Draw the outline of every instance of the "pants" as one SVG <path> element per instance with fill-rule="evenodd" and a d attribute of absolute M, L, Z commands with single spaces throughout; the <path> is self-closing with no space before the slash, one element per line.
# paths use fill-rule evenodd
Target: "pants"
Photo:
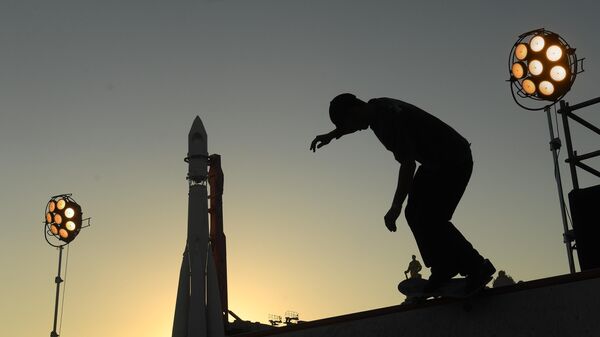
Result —
<path fill-rule="evenodd" d="M 465 164 L 441 169 L 432 169 L 422 165 L 418 169 L 413 180 L 408 197 L 408 202 L 405 212 L 406 219 L 414 236 L 422 257 L 426 266 L 432 267 L 432 272 L 437 268 L 468 275 L 483 262 L 483 258 L 473 247 L 450 221 L 469 181 L 472 171 L 473 163 L 470 157 Z"/>

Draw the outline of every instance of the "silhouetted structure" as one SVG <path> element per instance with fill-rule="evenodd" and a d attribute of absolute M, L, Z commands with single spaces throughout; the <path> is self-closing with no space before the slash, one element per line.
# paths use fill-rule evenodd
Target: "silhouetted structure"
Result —
<path fill-rule="evenodd" d="M 208 181 L 210 189 L 209 199 L 210 203 L 209 213 L 210 217 L 210 232 L 209 236 L 213 250 L 214 257 L 218 279 L 219 287 L 219 293 L 221 297 L 221 308 L 223 312 L 223 322 L 227 324 L 228 300 L 227 275 L 226 246 L 226 237 L 223 230 L 223 214 L 222 199 L 224 188 L 224 176 L 221 165 L 221 156 L 217 154 L 213 154 L 209 156 L 209 162 Z"/>
<path fill-rule="evenodd" d="M 597 225 L 599 216 L 596 207 L 600 200 L 600 185 L 580 189 L 577 173 L 578 168 L 600 178 L 600 171 L 591 167 L 583 161 L 600 156 L 600 150 L 579 155 L 573 148 L 569 121 L 574 121 L 600 136 L 600 128 L 587 121 L 574 113 L 576 110 L 600 103 L 600 97 L 585 101 L 572 106 L 563 99 L 572 86 L 578 74 L 584 71 L 583 66 L 584 58 L 578 59 L 575 53 L 576 49 L 570 46 L 565 39 L 553 32 L 541 28 L 521 34 L 512 48 L 509 59 L 510 86 L 513 99 L 522 108 L 533 111 L 545 109 L 548 122 L 550 137 L 550 148 L 553 155 L 554 169 L 564 233 L 563 240 L 566 247 L 570 273 L 576 273 L 573 252 L 577 250 L 580 267 L 585 270 L 600 268 L 600 247 L 598 240 L 600 229 Z M 555 137 L 551 112 L 551 108 L 560 102 L 560 108 L 557 112 L 561 114 L 568 159 L 573 189 L 569 194 L 569 205 L 573 215 L 570 229 L 558 157 L 562 143 L 560 137 Z M 535 107 L 522 104 L 520 99 L 530 99 L 544 103 Z"/>
<path fill-rule="evenodd" d="M 597 337 L 600 330 L 600 321 L 598 317 L 598 308 L 600 304 L 600 270 L 557 276 L 549 278 L 524 282 L 514 286 L 490 289 L 468 300 L 436 299 L 425 303 L 405 304 L 351 313 L 335 317 L 329 317 L 298 324 L 242 335 L 246 337 L 370 337 L 393 336 L 427 337 L 436 336 L 484 337 L 527 336 L 560 337 L 570 336 L 583 337 Z"/>
<path fill-rule="evenodd" d="M 189 164 L 187 179 L 189 183 L 187 238 L 180 271 L 172 334 L 173 337 L 194 337 L 198 336 L 217 337 L 224 337 L 224 315 L 221 305 L 222 300 L 213 249 L 221 237 L 224 241 L 224 236 L 217 235 L 213 243 L 209 242 L 209 230 L 207 181 L 208 175 L 207 171 L 209 159 L 207 148 L 207 133 L 200 118 L 196 117 L 188 135 L 188 155 L 185 160 Z"/>
<path fill-rule="evenodd" d="M 286 311 L 285 316 L 285 322 L 283 322 L 287 325 L 295 324 L 299 322 L 299 316 L 298 312 L 292 311 Z"/>
<path fill-rule="evenodd" d="M 234 319 L 233 322 L 229 323 L 228 326 L 227 336 L 231 336 L 239 334 L 263 331 L 274 330 L 274 326 L 270 325 L 266 325 L 259 322 L 253 322 L 244 320 L 230 310 L 229 310 L 228 314 Z"/>
<path fill-rule="evenodd" d="M 409 273 L 410 273 L 410 278 L 413 279 L 413 278 L 420 279 L 422 278 L 422 276 L 419 272 L 422 270 L 422 266 L 420 262 L 417 260 L 415 255 L 412 255 L 412 259 L 408 266 L 407 270 L 404 272 L 405 276 Z"/>
<path fill-rule="evenodd" d="M 515 284 L 515 282 L 512 278 L 511 276 L 507 275 L 505 271 L 504 270 L 500 270 L 496 279 L 494 280 L 493 285 L 494 288 L 505 286 L 507 286 Z"/>
<path fill-rule="evenodd" d="M 584 188 L 580 188 L 577 172 L 577 167 L 600 179 L 600 171 L 588 165 L 583 161 L 600 156 L 600 150 L 580 155 L 574 148 L 569 124 L 571 120 L 600 136 L 600 128 L 587 121 L 574 113 L 577 110 L 600 103 L 600 97 L 593 99 L 572 106 L 564 101 L 560 101 L 560 107 L 558 111 L 562 116 L 562 120 L 566 142 L 569 167 L 573 186 L 573 190 L 569 194 L 569 200 L 572 216 L 574 235 L 565 235 L 565 241 L 570 246 L 570 241 L 575 240 L 575 247 L 570 249 L 576 249 L 581 270 L 588 270 L 600 268 L 600 228 L 598 224 L 600 216 L 597 207 L 600 202 L 600 185 Z"/>
<path fill-rule="evenodd" d="M 397 230 L 395 222 L 400 214 L 405 198 L 409 197 L 405 213 L 406 218 L 415 238 L 425 265 L 432 268 L 428 288 L 434 289 L 458 274 L 465 275 L 470 288 L 478 288 L 490 281 L 495 270 L 492 264 L 481 256 L 450 221 L 469 181 L 473 166 L 470 143 L 452 128 L 437 118 L 411 104 L 391 98 L 376 98 L 365 102 L 348 93 L 337 96 L 330 102 L 329 113 L 335 129 L 329 133 L 316 136 L 309 147 L 313 151 L 345 135 L 370 127 L 383 145 L 394 154 L 395 159 L 400 163 L 398 182 L 392 205 L 384 218 L 386 227 L 393 232 Z M 420 168 L 416 168 L 416 162 L 420 163 Z"/>
<path fill-rule="evenodd" d="M 282 323 L 282 317 L 279 315 L 269 314 L 269 323 L 273 326 L 277 326 Z"/>
<path fill-rule="evenodd" d="M 45 212 L 44 231 L 44 237 L 47 243 L 52 246 L 59 249 L 58 273 L 55 278 L 56 290 L 53 325 L 53 329 L 49 336 L 54 337 L 58 337 L 57 325 L 59 306 L 60 284 L 65 281 L 61 277 L 62 258 L 63 248 L 76 238 L 81 229 L 90 226 L 90 218 L 85 219 L 81 218 L 83 214 L 80 206 L 72 197 L 71 193 L 52 196 L 47 204 Z M 83 226 L 83 221 L 87 221 L 87 226 Z"/>

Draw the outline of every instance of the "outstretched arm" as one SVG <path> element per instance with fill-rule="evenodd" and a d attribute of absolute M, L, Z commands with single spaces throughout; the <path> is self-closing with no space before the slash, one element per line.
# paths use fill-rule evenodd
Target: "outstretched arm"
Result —
<path fill-rule="evenodd" d="M 398 181 L 392 204 L 389 210 L 384 217 L 385 225 L 391 232 L 395 232 L 397 228 L 395 223 L 401 212 L 402 206 L 408 194 L 413 178 L 416 166 L 415 160 L 409 160 L 401 164 L 399 171 Z"/>
<path fill-rule="evenodd" d="M 342 136 L 351 132 L 345 132 L 337 128 L 332 131 L 326 134 L 319 135 L 315 137 L 315 138 L 311 143 L 310 148 L 314 153 L 316 149 L 317 149 L 328 144 L 331 140 L 340 138 Z"/>

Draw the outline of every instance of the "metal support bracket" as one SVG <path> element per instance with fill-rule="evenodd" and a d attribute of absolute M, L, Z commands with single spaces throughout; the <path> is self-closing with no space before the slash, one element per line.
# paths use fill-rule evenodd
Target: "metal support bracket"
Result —
<path fill-rule="evenodd" d="M 549 144 L 550 144 L 550 149 L 551 151 L 555 150 L 559 150 L 562 146 L 562 142 L 561 142 L 560 138 L 555 138 L 551 140 Z"/>
<path fill-rule="evenodd" d="M 567 232 L 563 234 L 563 242 L 566 243 L 570 243 L 575 241 L 575 234 L 573 230 L 568 230 Z M 574 247 L 571 248 L 574 249 Z"/>

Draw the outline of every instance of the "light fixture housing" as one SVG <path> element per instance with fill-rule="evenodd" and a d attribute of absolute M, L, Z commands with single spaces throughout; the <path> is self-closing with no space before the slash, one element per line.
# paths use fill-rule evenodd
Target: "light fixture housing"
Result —
<path fill-rule="evenodd" d="M 574 49 L 561 37 L 557 34 L 542 28 L 522 34 L 512 47 L 509 58 L 509 68 L 511 91 L 515 102 L 520 106 L 528 110 L 539 110 L 557 102 L 564 97 L 571 88 L 578 73 L 582 72 L 582 59 L 578 61 Z M 540 107 L 534 108 L 523 105 L 521 99 L 531 99 L 535 101 L 549 102 Z"/>
<path fill-rule="evenodd" d="M 63 194 L 51 198 L 46 207 L 45 214 L 45 230 L 46 234 L 52 236 L 61 241 L 67 244 L 74 240 L 79 233 L 82 227 L 82 213 L 81 206 L 72 198 L 70 194 Z"/>

